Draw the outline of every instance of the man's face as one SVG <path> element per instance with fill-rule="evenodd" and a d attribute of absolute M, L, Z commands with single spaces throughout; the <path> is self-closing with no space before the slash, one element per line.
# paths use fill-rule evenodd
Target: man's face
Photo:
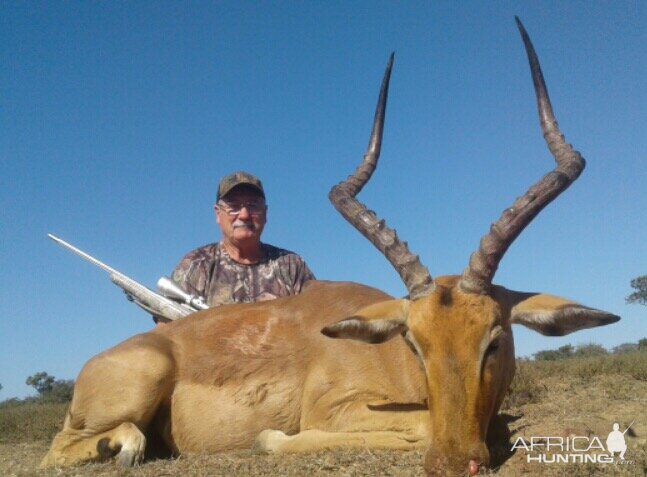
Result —
<path fill-rule="evenodd" d="M 223 239 L 237 245 L 242 245 L 260 242 L 260 238 L 266 222 L 267 207 L 263 198 L 256 189 L 242 185 L 234 188 L 215 205 L 216 219 L 220 227 Z"/>

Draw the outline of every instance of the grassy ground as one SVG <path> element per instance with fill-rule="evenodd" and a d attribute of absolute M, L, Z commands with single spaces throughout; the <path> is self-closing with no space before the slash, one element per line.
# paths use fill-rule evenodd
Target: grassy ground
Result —
<path fill-rule="evenodd" d="M 619 423 L 623 431 L 635 418 L 635 422 L 625 437 L 628 447 L 626 458 L 630 463 L 618 465 L 586 464 L 543 464 L 526 461 L 525 451 L 519 449 L 497 469 L 483 470 L 482 474 L 503 477 L 530 476 L 563 476 L 574 477 L 614 475 L 623 476 L 647 476 L 647 353 L 634 352 L 620 355 L 538 362 L 521 362 L 510 393 L 502 411 L 512 433 L 511 443 L 519 437 L 542 436 L 598 436 L 603 444 L 615 421 Z M 151 461 L 132 469 L 121 469 L 110 463 L 89 465 L 72 469 L 39 471 L 37 466 L 62 422 L 66 406 L 59 404 L 29 404 L 18 406 L 0 406 L 0 476 L 36 476 L 49 477 L 104 476 L 108 477 L 211 476 L 422 476 L 422 452 L 399 452 L 370 450 L 321 452 L 303 455 L 286 455 L 278 456 L 254 455 L 249 451 L 240 451 L 211 456 L 184 456 L 178 459 Z M 500 442 L 493 449 L 494 455 L 505 455 L 512 444 Z"/>

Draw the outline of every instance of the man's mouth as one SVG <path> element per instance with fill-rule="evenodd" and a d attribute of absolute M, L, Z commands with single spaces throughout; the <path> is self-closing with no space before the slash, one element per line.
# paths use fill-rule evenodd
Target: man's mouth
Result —
<path fill-rule="evenodd" d="M 247 223 L 242 222 L 238 223 L 234 223 L 233 226 L 234 229 L 243 228 L 245 228 L 253 231 L 255 228 L 253 223 Z"/>

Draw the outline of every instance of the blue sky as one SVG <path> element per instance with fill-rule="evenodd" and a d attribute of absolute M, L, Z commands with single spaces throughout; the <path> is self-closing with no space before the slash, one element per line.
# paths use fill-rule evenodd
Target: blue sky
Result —
<path fill-rule="evenodd" d="M 384 66 L 391 51 L 396 50 L 380 168 L 359 197 L 393 226 L 435 275 L 459 273 L 491 222 L 554 165 L 541 137 L 525 54 L 512 16 L 519 14 L 535 43 L 561 129 L 589 163 L 579 180 L 536 218 L 505 255 L 494 281 L 513 289 L 553 293 L 623 316 L 620 323 L 560 338 L 546 338 L 520 328 L 515 329 L 517 356 L 563 345 L 596 342 L 610 347 L 647 336 L 646 307 L 625 304 L 631 278 L 646 273 L 647 137 L 647 4 L 640 2 L 1 2 L 0 7 L 0 211 L 1 245 L 0 252 L 0 399 L 30 394 L 25 377 L 43 369 L 59 378 L 74 378 L 87 358 L 152 325 L 150 318 L 126 300 L 105 274 L 46 239 L 53 232 L 148 286 L 170 271 L 186 251 L 219 238 L 212 210 L 218 178 L 239 168 L 258 174 L 265 184 L 270 210 L 264 241 L 300 252 L 320 279 L 358 281 L 400 296 L 406 291 L 388 262 L 336 213 L 326 198 L 329 188 L 352 172 L 365 150 Z"/>

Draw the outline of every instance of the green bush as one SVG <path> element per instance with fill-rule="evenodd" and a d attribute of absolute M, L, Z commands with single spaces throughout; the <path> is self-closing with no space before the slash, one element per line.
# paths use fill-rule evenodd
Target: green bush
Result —
<path fill-rule="evenodd" d="M 546 350 L 537 352 L 533 355 L 536 361 L 551 361 L 563 359 L 572 357 L 574 353 L 574 347 L 569 344 L 562 346 L 556 350 Z"/>
<path fill-rule="evenodd" d="M 577 346 L 573 354 L 573 357 L 582 357 L 603 356 L 608 354 L 607 350 L 602 346 L 598 344 L 589 343 L 591 344 L 581 345 Z"/>

